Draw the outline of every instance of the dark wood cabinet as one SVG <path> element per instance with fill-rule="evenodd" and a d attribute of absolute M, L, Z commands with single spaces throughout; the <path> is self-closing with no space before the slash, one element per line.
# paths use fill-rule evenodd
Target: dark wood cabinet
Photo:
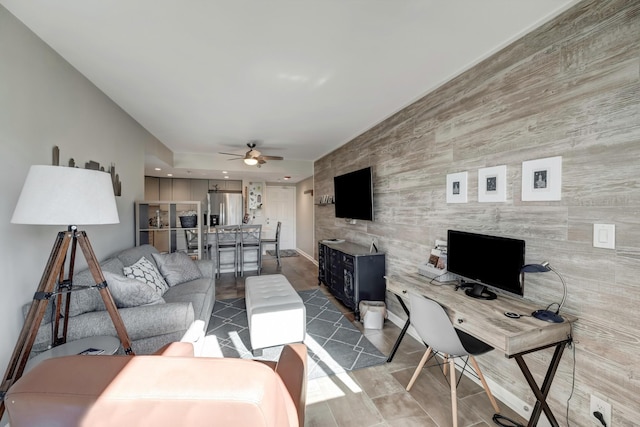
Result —
<path fill-rule="evenodd" d="M 320 284 L 324 284 L 334 296 L 338 299 L 347 307 L 353 310 L 359 320 L 359 301 L 385 301 L 386 288 L 385 273 L 385 253 L 370 253 L 369 248 L 349 242 L 334 243 L 322 240 L 319 244 L 319 274 L 318 279 Z"/>

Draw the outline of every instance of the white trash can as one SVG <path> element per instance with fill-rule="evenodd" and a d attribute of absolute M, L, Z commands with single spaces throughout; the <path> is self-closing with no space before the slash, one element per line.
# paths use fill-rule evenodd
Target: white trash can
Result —
<path fill-rule="evenodd" d="M 364 329 L 382 329 L 383 327 L 384 320 L 387 316 L 385 301 L 364 301 L 364 300 L 359 303 L 360 318 L 364 325 Z"/>

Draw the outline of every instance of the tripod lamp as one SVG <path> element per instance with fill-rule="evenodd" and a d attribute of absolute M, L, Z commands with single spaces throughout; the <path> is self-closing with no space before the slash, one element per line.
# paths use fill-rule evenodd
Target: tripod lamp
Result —
<path fill-rule="evenodd" d="M 537 310 L 532 313 L 532 316 L 541 320 L 553 323 L 561 323 L 565 321 L 559 314 L 565 302 L 567 294 L 567 287 L 563 277 L 556 270 L 551 267 L 547 261 L 540 264 L 530 264 L 524 265 L 521 269 L 521 273 L 535 273 L 552 271 L 559 277 L 563 286 L 563 297 L 555 312 L 549 310 L 550 305 L 545 309 Z"/>
<path fill-rule="evenodd" d="M 34 165 L 30 168 L 10 223 L 34 225 L 66 225 L 68 230 L 59 232 L 27 316 L 0 388 L 0 399 L 12 384 L 20 378 L 23 372 L 48 304 L 52 298 L 56 297 L 54 329 L 52 335 L 52 346 L 66 343 L 70 295 L 73 290 L 73 276 L 76 248 L 79 244 L 95 283 L 95 287 L 101 295 L 126 354 L 133 354 L 130 340 L 123 322 L 118 312 L 99 265 L 85 232 L 77 229 L 77 225 L 119 224 L 119 218 L 110 174 L 99 171 L 67 167 Z M 66 294 L 65 313 L 61 314 L 62 296 Z M 0 400 L 0 418 L 4 410 L 4 402 Z M 69 265 L 67 278 L 65 278 L 65 263 Z M 62 334 L 58 328 L 62 317 L 63 321 Z"/>

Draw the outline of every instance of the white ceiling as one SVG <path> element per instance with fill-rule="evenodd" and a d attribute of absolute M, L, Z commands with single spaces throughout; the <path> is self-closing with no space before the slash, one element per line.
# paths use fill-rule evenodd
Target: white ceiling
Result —
<path fill-rule="evenodd" d="M 154 156 L 147 156 L 147 174 L 160 176 L 172 171 L 176 176 L 218 178 L 224 168 L 232 178 L 279 180 L 289 174 L 293 183 L 311 176 L 313 162 L 577 2 L 573 0 L 189 0 L 0 0 L 3 5 L 173 152 L 174 165 L 160 164 Z M 240 160 L 229 161 L 219 151 L 243 154 L 249 140 L 259 140 L 258 148 L 266 155 L 285 156 L 285 161 L 270 161 L 260 169 L 244 165 Z M 158 164 L 164 168 L 160 173 L 152 170 Z"/>

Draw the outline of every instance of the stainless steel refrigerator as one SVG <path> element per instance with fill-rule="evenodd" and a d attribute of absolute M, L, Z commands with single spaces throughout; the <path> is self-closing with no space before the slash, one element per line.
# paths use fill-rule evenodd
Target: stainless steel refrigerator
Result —
<path fill-rule="evenodd" d="M 207 194 L 208 218 L 208 225 L 213 228 L 217 225 L 238 225 L 242 224 L 243 216 L 243 195 L 240 193 L 231 193 L 211 192 Z"/>

